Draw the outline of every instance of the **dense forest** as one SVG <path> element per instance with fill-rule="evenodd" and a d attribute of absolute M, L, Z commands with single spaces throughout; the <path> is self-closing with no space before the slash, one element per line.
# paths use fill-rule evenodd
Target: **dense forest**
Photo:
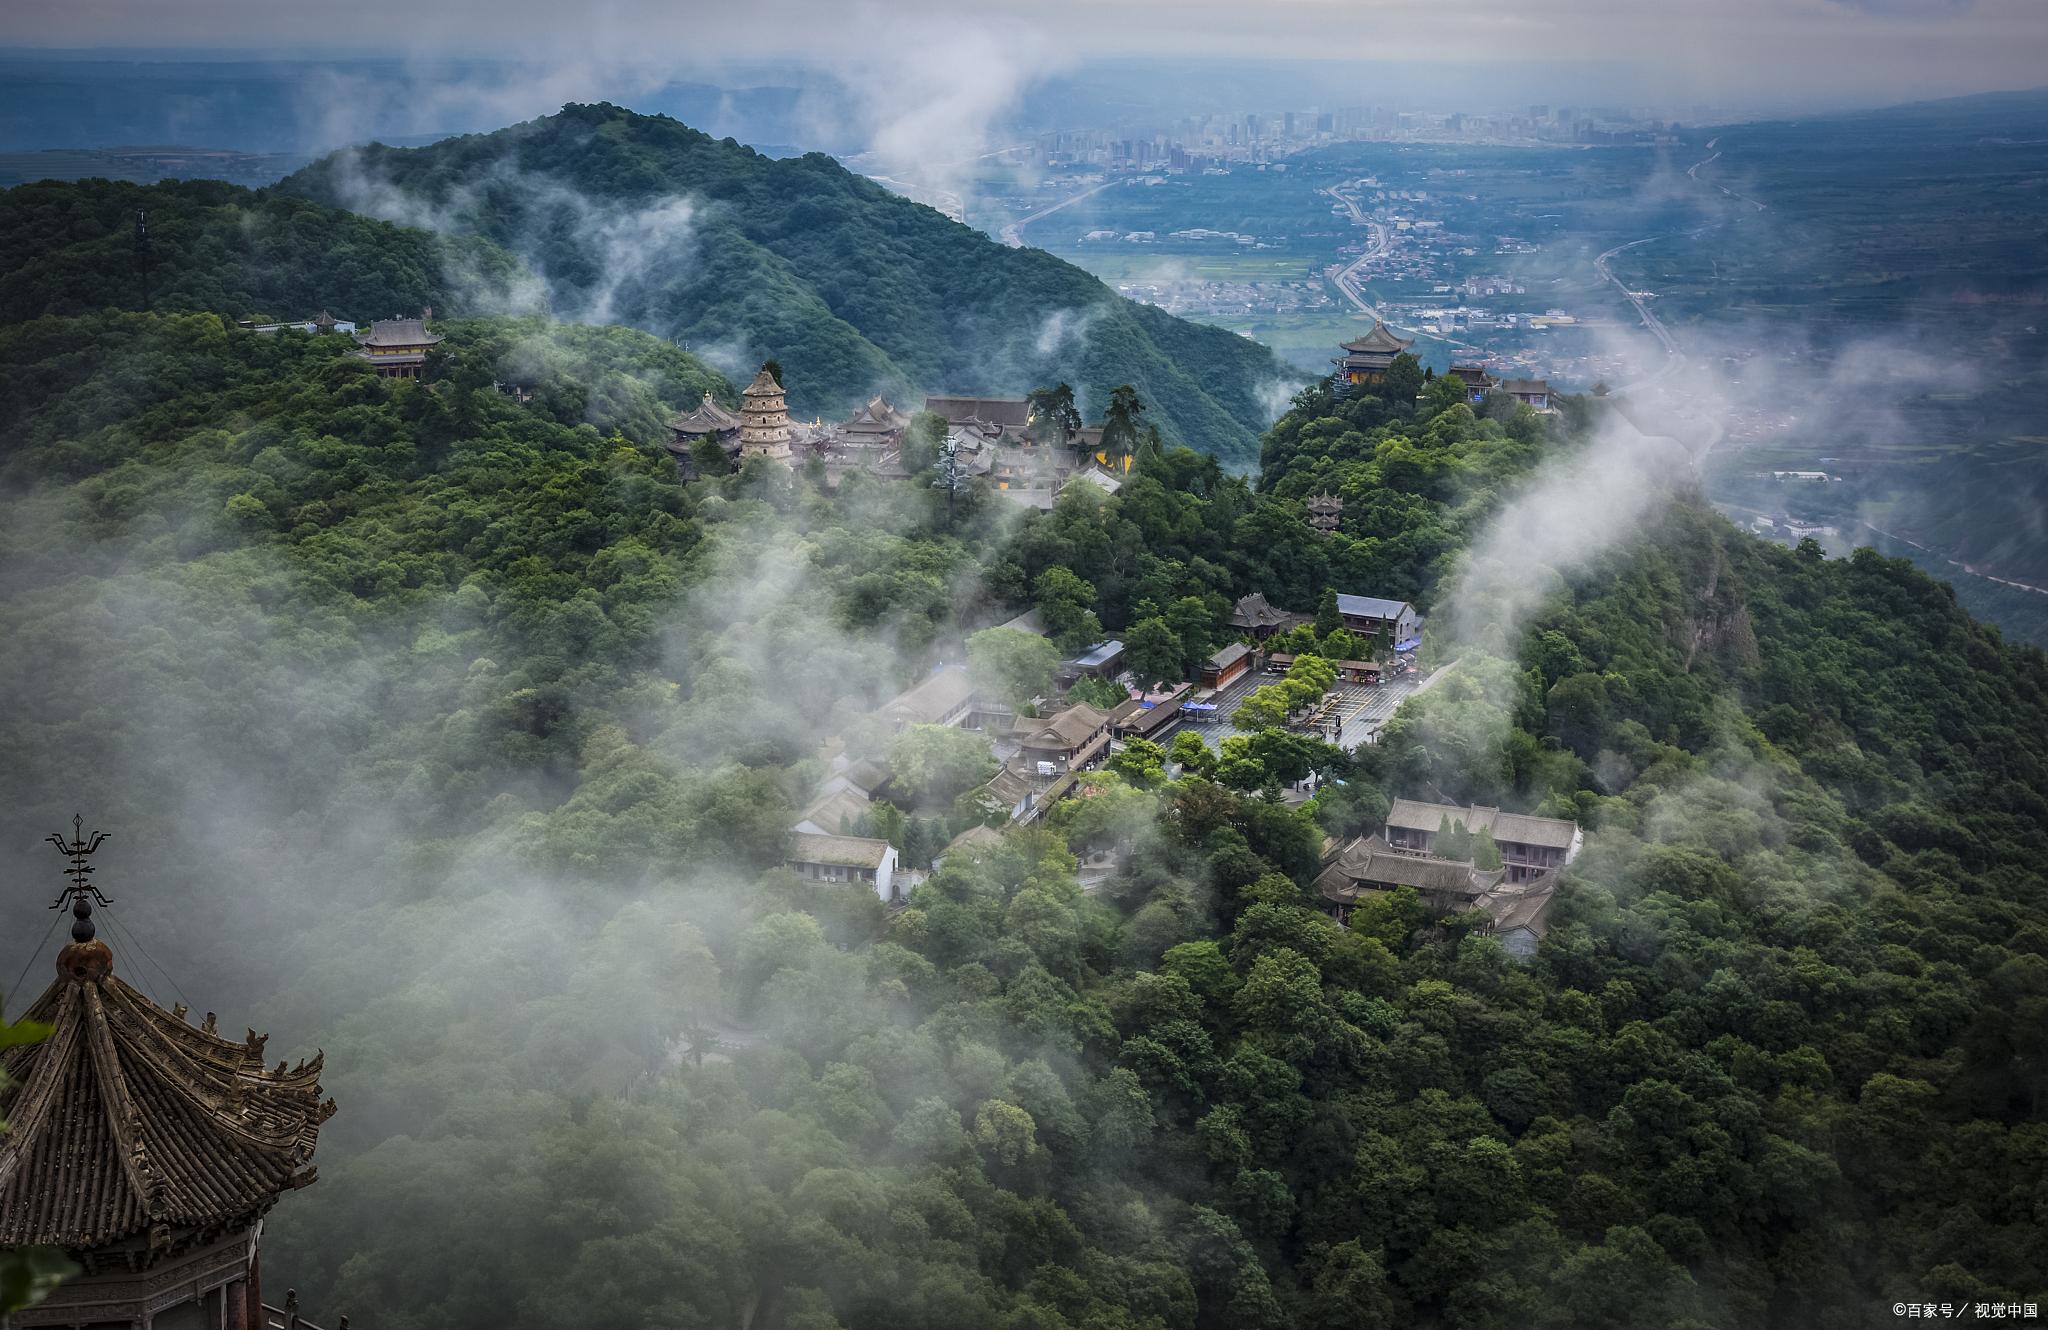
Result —
<path fill-rule="evenodd" d="M 570 105 L 554 116 L 415 149 L 371 147 L 332 156 L 284 180 L 276 189 L 453 234 L 483 236 L 522 257 L 540 277 L 559 316 L 635 325 L 695 348 L 739 376 L 771 354 L 784 364 L 793 409 L 843 415 L 878 390 L 908 401 L 927 393 L 1016 394 L 1062 378 L 1074 384 L 1091 419 L 1100 417 L 1114 386 L 1130 383 L 1157 408 L 1169 437 L 1244 466 L 1272 412 L 1262 396 L 1299 378 L 1257 342 L 1124 299 L 1082 270 L 1039 250 L 1013 249 L 848 171 L 824 153 L 777 161 L 727 139 L 715 140 L 664 116 L 642 116 L 611 105 Z"/>
<path fill-rule="evenodd" d="M 362 320 L 415 315 L 424 307 L 457 313 L 462 295 L 477 286 L 510 287 L 520 282 L 520 265 L 505 252 L 474 237 L 441 237 L 286 195 L 261 193 L 214 181 L 170 182 L 152 185 L 89 181 L 23 185 L 0 192 L 0 322 L 144 307 L 145 290 L 151 309 L 306 320 L 326 309 L 337 318 Z M 145 214 L 146 248 L 138 249 L 137 214 Z"/>
<path fill-rule="evenodd" d="M 337 337 L 243 334 L 217 313 L 99 311 L 0 326 L 0 866 L 40 881 L 39 836 L 80 808 L 118 834 L 101 867 L 118 966 L 133 983 L 273 1031 L 278 1049 L 323 1047 L 340 1114 L 322 1132 L 320 1180 L 267 1220 L 265 1275 L 363 1326 L 873 1328 L 1866 1326 L 1893 1301 L 2039 1298 L 2048 1261 L 2048 1045 L 2048 659 L 1968 619 L 1945 586 L 1868 550 L 1839 561 L 1746 538 L 1671 476 L 1626 538 L 1569 566 L 1522 569 L 1539 596 L 1452 632 L 1478 587 L 1466 553 L 1530 529 L 1526 497 L 1597 445 L 1613 407 L 1585 401 L 1552 418 L 1427 382 L 1406 359 L 1386 392 L 1339 402 L 1312 388 L 1266 436 L 1256 481 L 1185 449 L 1144 450 L 1116 497 L 1078 486 L 1049 513 L 1017 513 L 990 493 L 852 478 L 837 493 L 769 461 L 684 485 L 660 444 L 665 411 L 727 386 L 699 360 L 644 332 L 514 319 L 451 320 L 421 382 L 376 378 Z M 1330 587 L 1412 598 L 1433 615 L 1428 651 L 1453 669 L 1356 754 L 1266 731 L 1216 761 L 1131 748 L 1043 824 L 946 859 L 901 911 L 782 869 L 790 823 L 825 771 L 821 743 L 877 744 L 869 710 L 982 628 L 1034 604 L 1063 631 L 1099 624 L 1188 659 L 1224 640 L 1230 602 L 1250 590 L 1310 613 Z M 1334 926 L 1310 893 L 1325 837 L 1374 827 L 1392 797 L 1420 792 L 1576 816 L 1590 833 L 1535 961 L 1395 893 Z M 1299 498 L 1328 490 L 1347 499 L 1338 533 L 1312 531 Z M 1278 794 L 1307 769 L 1329 778 L 1306 806 Z M 1106 848 L 1119 867 L 1085 891 L 1077 869 Z M 41 901 L 5 956 L 30 962 Z"/>

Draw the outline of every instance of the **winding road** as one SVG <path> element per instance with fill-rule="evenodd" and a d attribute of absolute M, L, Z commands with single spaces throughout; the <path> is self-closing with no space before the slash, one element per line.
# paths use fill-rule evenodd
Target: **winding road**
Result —
<path fill-rule="evenodd" d="M 1328 187 L 1323 192 L 1334 198 L 1345 207 L 1354 224 L 1369 227 L 1372 238 L 1363 254 L 1336 274 L 1333 279 L 1340 292 L 1366 316 L 1377 321 L 1382 316 L 1365 296 L 1358 275 L 1359 270 L 1372 260 L 1381 257 L 1392 247 L 1392 232 L 1388 227 L 1365 217 L 1356 200 L 1344 192 L 1345 186 Z"/>

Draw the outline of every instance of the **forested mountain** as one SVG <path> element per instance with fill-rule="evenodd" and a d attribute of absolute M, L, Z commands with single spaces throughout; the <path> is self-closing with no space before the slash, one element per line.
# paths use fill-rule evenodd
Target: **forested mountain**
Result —
<path fill-rule="evenodd" d="M 635 325 L 681 341 L 737 373 L 773 356 L 785 365 L 792 406 L 802 412 L 842 413 L 878 390 L 906 399 L 924 392 L 1015 393 L 1063 379 L 1078 388 L 1084 410 L 1099 416 L 1111 388 L 1129 382 L 1157 408 L 1169 436 L 1238 464 L 1249 464 L 1270 412 L 1260 398 L 1296 378 L 1259 343 L 1118 297 L 1096 278 L 1041 251 L 1011 249 L 847 171 L 822 153 L 777 161 L 660 116 L 642 116 L 611 105 L 570 105 L 554 116 L 412 150 L 377 146 L 332 156 L 283 181 L 278 190 L 451 233 L 482 235 L 520 256 L 541 276 L 558 315 Z"/>
<path fill-rule="evenodd" d="M 264 1273 L 360 1324 L 396 1327 L 714 1326 L 815 1330 L 1455 1326 L 1866 1327 L 1897 1301 L 2039 1298 L 2046 1232 L 2048 662 L 1961 614 L 1948 590 L 1898 561 L 1781 550 L 1740 535 L 1680 482 L 1654 500 L 1638 535 L 1566 571 L 1355 756 L 1270 733 L 1209 776 L 1123 759 L 1042 827 L 947 861 L 890 922 L 872 896 L 783 871 L 788 824 L 823 774 L 819 740 L 879 743 L 863 714 L 975 623 L 1057 598 L 1119 630 L 1167 622 L 1192 651 L 1221 640 L 1229 598 L 1254 589 L 1300 609 L 1359 578 L 1454 617 L 1460 564 L 1539 471 L 1574 459 L 1603 420 L 1591 403 L 1560 422 L 1432 389 L 1419 404 L 1307 392 L 1269 437 L 1258 485 L 1184 450 L 1142 459 L 1114 499 L 1082 491 L 1020 521 L 993 496 L 853 480 L 835 497 L 772 463 L 681 485 L 657 443 L 662 412 L 714 383 L 704 366 L 646 334 L 518 320 L 455 321 L 422 382 L 377 379 L 334 338 L 243 336 L 212 315 L 105 313 L 0 327 L 0 863 L 25 881 L 39 835 L 81 806 L 119 834 L 98 878 L 160 971 L 114 933 L 123 974 L 324 1050 L 340 1113 L 322 1133 L 319 1182 L 269 1217 Z M 1579 816 L 1591 837 L 1533 964 L 1396 894 L 1334 928 L 1310 892 L 1323 835 L 1373 826 L 1392 796 L 1428 790 Z M 1295 495 L 1309 485 L 1347 495 L 1342 532 L 1312 532 Z M 914 806 L 905 852 L 945 841 L 962 812 Z M 1278 782 L 1312 766 L 1333 779 L 1305 809 L 1277 798 Z M 1075 856 L 1120 844 L 1124 866 L 1084 892 Z M 493 390 L 507 376 L 538 386 L 530 403 Z"/>
<path fill-rule="evenodd" d="M 415 315 L 425 306 L 455 313 L 460 289 L 517 284 L 520 265 L 505 252 L 476 238 L 435 236 L 289 196 L 261 193 L 211 180 L 143 185 L 103 181 L 25 184 L 0 192 L 0 322 L 142 307 L 146 287 L 151 309 L 304 319 L 328 309 L 339 320 Z M 137 213 L 146 213 L 147 250 L 137 250 Z"/>

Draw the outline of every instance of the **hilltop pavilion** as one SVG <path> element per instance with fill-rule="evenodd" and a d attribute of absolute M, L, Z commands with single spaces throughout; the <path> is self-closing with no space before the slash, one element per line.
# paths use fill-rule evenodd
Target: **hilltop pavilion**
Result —
<path fill-rule="evenodd" d="M 1399 338 L 1383 321 L 1375 320 L 1372 329 L 1364 336 L 1342 344 L 1343 355 L 1333 360 L 1339 378 L 1349 387 L 1376 384 L 1383 380 L 1395 357 L 1412 347 L 1413 339 Z"/>
<path fill-rule="evenodd" d="M 86 841 L 74 820 L 74 840 L 50 837 L 71 858 L 71 883 L 57 899 L 73 912 L 72 941 L 57 954 L 57 978 L 25 1012 L 26 1019 L 53 1027 L 47 1039 L 0 1052 L 0 1109 L 10 1128 L 0 1139 L 0 1248 L 43 1245 L 62 1249 L 81 1270 L 38 1304 L 13 1314 L 12 1327 L 90 1327 L 94 1330 L 254 1330 L 272 1325 L 272 1313 L 297 1321 L 295 1295 L 279 1310 L 263 1303 L 258 1250 L 264 1216 L 283 1194 L 314 1182 L 313 1155 L 320 1129 L 336 1109 L 321 1093 L 322 1058 L 265 1069 L 265 1034 L 225 1039 L 211 1013 L 195 1028 L 181 1003 L 168 1012 L 114 975 L 113 951 L 94 936 L 93 903 L 109 904 L 92 883 L 89 858 L 105 837 Z"/>

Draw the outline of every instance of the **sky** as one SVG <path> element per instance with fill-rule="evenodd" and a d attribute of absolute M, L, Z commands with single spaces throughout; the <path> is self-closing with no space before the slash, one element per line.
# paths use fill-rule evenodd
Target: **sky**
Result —
<path fill-rule="evenodd" d="M 1487 93 L 1548 100 L 1793 109 L 1886 104 L 1926 97 L 2039 86 L 2048 78 L 2048 0 L 891 0 L 764 0 L 750 5 L 683 0 L 433 0 L 348 0 L 8 0 L 0 13 L 0 47 L 171 48 L 517 58 L 532 70 L 505 94 L 578 95 L 658 77 L 720 80 L 739 61 L 811 63 L 868 81 L 878 97 L 958 100 L 970 113 L 994 96 L 1012 96 L 1034 81 L 1103 59 L 1359 61 L 1429 73 L 1420 90 L 1399 79 L 1403 100 L 1431 90 L 1478 111 Z"/>

